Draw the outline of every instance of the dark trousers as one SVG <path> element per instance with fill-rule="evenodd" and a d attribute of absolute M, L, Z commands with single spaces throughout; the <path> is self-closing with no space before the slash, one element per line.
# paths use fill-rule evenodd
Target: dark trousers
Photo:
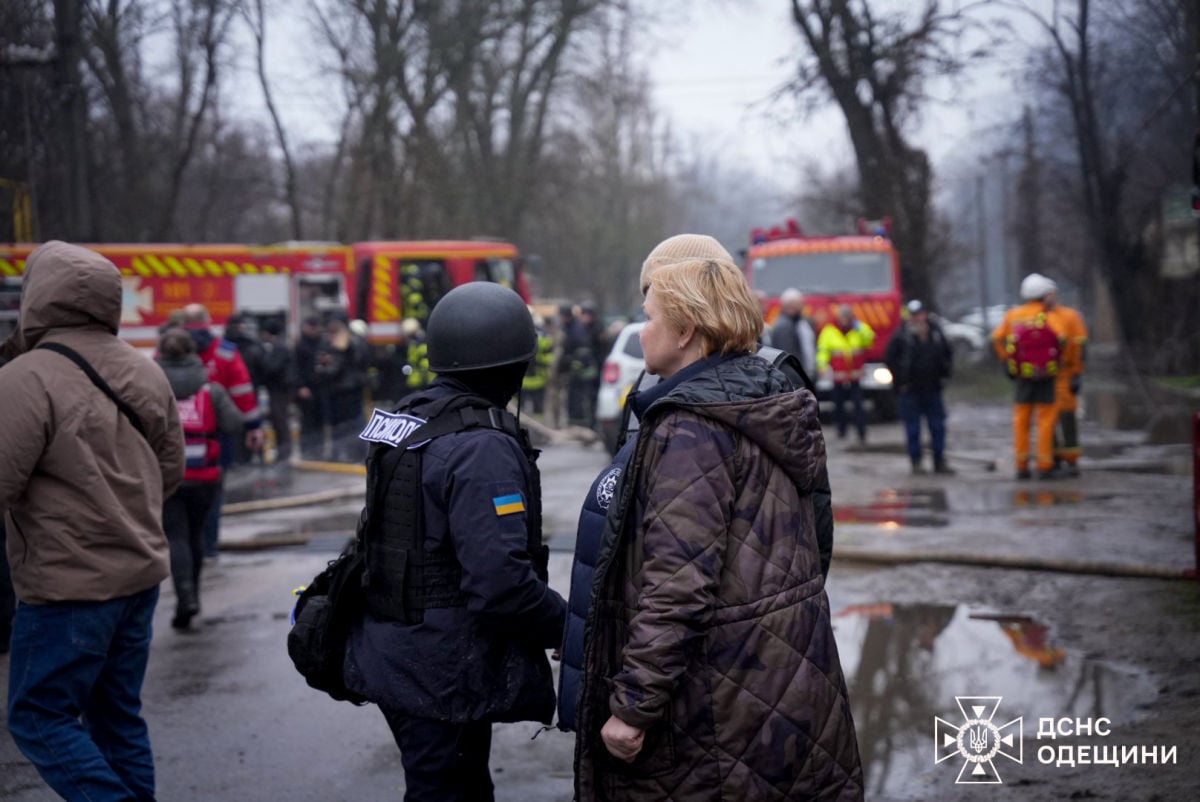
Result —
<path fill-rule="evenodd" d="M 7 727 L 19 750 L 33 763 L 46 783 L 65 800 L 153 800 L 155 796 L 155 773 L 147 727 L 141 716 L 141 691 L 150 650 L 151 624 L 159 590 L 157 584 L 148 590 L 104 602 L 69 602 L 39 605 L 19 604 L 15 620 L 10 661 Z"/>
<path fill-rule="evenodd" d="M 572 377 L 569 381 L 567 394 L 568 424 L 586 427 L 592 427 L 594 420 L 593 409 L 595 402 L 595 397 L 592 393 L 594 384 L 590 379 Z"/>
<path fill-rule="evenodd" d="M 292 438 L 289 415 L 289 392 L 285 389 L 273 389 L 268 391 L 269 404 L 268 411 L 270 423 L 275 434 L 276 448 L 276 462 L 284 463 L 290 460 L 292 453 Z"/>
<path fill-rule="evenodd" d="M 171 496 L 164 501 L 163 514 L 163 526 L 169 543 L 172 580 L 177 600 L 176 614 L 193 615 L 199 608 L 200 577 L 205 553 L 205 531 L 208 517 L 217 497 L 219 483 L 185 483 Z"/>
<path fill-rule="evenodd" d="M 935 464 L 940 463 L 944 460 L 945 441 L 945 423 L 946 415 L 940 388 L 916 388 L 901 392 L 899 396 L 899 414 L 905 426 L 908 455 L 913 463 L 919 462 L 922 456 L 921 439 L 921 420 L 923 416 L 928 425 Z"/>
<path fill-rule="evenodd" d="M 491 724 L 487 722 L 454 724 L 408 716 L 384 710 L 384 715 L 400 750 L 406 785 L 405 802 L 494 802 L 494 788 L 488 767 L 492 734 Z"/>
<path fill-rule="evenodd" d="M 845 409 L 847 402 L 853 405 L 854 422 L 860 441 L 865 441 L 866 435 L 866 420 L 862 390 L 859 382 L 834 383 L 832 390 L 832 399 L 834 406 L 834 420 L 837 427 L 839 437 L 845 437 L 850 422 Z"/>
<path fill-rule="evenodd" d="M 323 405 L 316 395 L 306 399 L 301 399 L 298 404 L 300 409 L 300 450 L 301 458 L 307 460 L 321 460 L 325 458 L 324 450 L 325 440 L 325 422 L 326 416 L 323 412 Z"/>
<path fill-rule="evenodd" d="M 204 556 L 209 557 L 216 557 L 218 553 L 219 533 L 220 520 L 224 497 L 224 474 L 221 480 L 216 485 L 215 494 L 204 523 L 204 532 L 203 536 Z"/>
<path fill-rule="evenodd" d="M 546 391 L 544 387 L 537 389 L 523 391 L 524 398 L 528 400 L 528 407 L 532 414 L 541 415 L 545 409 L 545 405 Z"/>

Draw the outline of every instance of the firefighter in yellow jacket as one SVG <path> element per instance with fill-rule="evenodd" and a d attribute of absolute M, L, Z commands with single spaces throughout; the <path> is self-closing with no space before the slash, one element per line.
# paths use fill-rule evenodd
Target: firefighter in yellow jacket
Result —
<path fill-rule="evenodd" d="M 816 360 L 818 372 L 823 375 L 829 375 L 833 383 L 832 397 L 834 405 L 834 416 L 839 438 L 845 438 L 848 425 L 848 420 L 844 408 L 847 401 L 854 405 L 854 420 L 860 443 L 864 443 L 866 439 L 866 419 L 860 382 L 863 375 L 867 350 L 874 343 L 875 333 L 866 322 L 855 319 L 852 308 L 846 303 L 838 307 L 836 319 L 821 328 L 816 347 Z"/>
<path fill-rule="evenodd" d="M 1053 305 L 1050 316 L 1053 325 L 1064 338 L 1062 365 L 1056 380 L 1055 395 L 1058 418 L 1054 447 L 1054 464 L 1066 476 L 1078 476 L 1078 462 L 1081 452 L 1078 435 L 1077 410 L 1082 374 L 1084 370 L 1088 332 L 1082 316 L 1077 310 L 1057 303 L 1056 293 L 1051 293 Z"/>
<path fill-rule="evenodd" d="M 545 408 L 546 388 L 555 364 L 555 343 L 553 337 L 547 333 L 543 319 L 530 308 L 537 337 L 537 351 L 528 366 L 527 371 L 522 383 L 522 392 L 534 415 L 543 415 Z"/>
<path fill-rule="evenodd" d="M 992 332 L 994 350 L 1015 383 L 1013 424 L 1016 477 L 1020 479 L 1032 478 L 1029 467 L 1031 424 L 1036 417 L 1037 433 L 1035 456 L 1039 478 L 1046 479 L 1055 477 L 1053 454 L 1054 431 L 1058 413 L 1055 394 L 1055 383 L 1061 368 L 1063 340 L 1051 317 L 1056 284 L 1047 277 L 1035 273 L 1026 276 L 1021 285 L 1020 294 L 1024 304 L 1008 311 L 1000 325 Z"/>

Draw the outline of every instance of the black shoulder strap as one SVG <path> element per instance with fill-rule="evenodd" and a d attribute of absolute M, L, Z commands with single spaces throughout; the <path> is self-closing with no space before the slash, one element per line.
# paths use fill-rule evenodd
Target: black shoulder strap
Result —
<path fill-rule="evenodd" d="M 65 356 L 77 365 L 99 389 L 115 403 L 120 412 L 124 414 L 137 431 L 148 440 L 148 436 L 140 418 L 133 408 L 121 399 L 87 361 L 73 349 L 59 343 L 51 342 L 43 342 L 34 348 L 49 350 Z"/>
<path fill-rule="evenodd" d="M 808 375 L 799 359 L 789 352 L 770 346 L 760 346 L 755 355 L 760 357 L 782 371 L 793 385 L 793 389 L 807 389 L 815 395 L 817 391 L 812 380 Z"/>

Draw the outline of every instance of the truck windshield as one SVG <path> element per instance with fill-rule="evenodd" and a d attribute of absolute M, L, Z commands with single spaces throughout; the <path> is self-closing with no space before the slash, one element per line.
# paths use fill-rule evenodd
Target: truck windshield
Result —
<path fill-rule="evenodd" d="M 893 274 L 890 254 L 882 252 L 842 252 L 838 253 L 808 253 L 783 255 L 755 259 L 752 265 L 753 273 L 752 281 L 755 290 L 764 292 L 768 297 L 778 297 L 790 287 L 811 294 L 861 293 L 884 292 L 893 290 Z"/>

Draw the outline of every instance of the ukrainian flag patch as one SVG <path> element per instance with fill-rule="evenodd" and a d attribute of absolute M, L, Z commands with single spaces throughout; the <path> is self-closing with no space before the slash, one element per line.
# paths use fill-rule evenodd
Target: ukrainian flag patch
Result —
<path fill-rule="evenodd" d="M 497 515 L 502 516 L 511 514 L 524 512 L 526 510 L 521 494 L 514 494 L 493 498 L 493 504 Z"/>

